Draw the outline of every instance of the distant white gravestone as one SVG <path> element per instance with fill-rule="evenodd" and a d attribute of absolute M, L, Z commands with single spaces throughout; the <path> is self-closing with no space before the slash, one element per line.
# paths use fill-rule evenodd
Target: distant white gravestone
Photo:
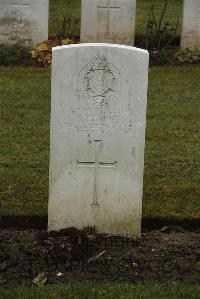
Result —
<path fill-rule="evenodd" d="M 49 0 L 0 0 L 0 43 L 13 43 L 20 42 L 27 46 L 34 47 L 38 43 L 44 40 L 48 39 L 48 20 Z"/>
<path fill-rule="evenodd" d="M 195 49 L 200 49 L 200 0 L 184 0 L 184 4 L 183 23 L 181 45 L 182 48 L 187 48 L 192 50 Z"/>
<path fill-rule="evenodd" d="M 121 44 L 129 45 L 133 45 L 134 41 L 135 23 L 136 4 L 136 0 L 82 0 L 81 19 L 81 42 L 101 42 Z"/>
<path fill-rule="evenodd" d="M 143 174 L 147 93 L 148 71 L 148 55 L 147 51 L 131 47 L 107 44 L 82 44 L 53 48 L 52 84 L 51 140 L 50 151 L 50 178 L 49 217 L 49 230 L 57 230 L 71 226 L 82 228 L 95 225 L 97 232 L 104 233 L 122 235 L 130 234 L 135 237 L 140 236 L 142 206 Z"/>

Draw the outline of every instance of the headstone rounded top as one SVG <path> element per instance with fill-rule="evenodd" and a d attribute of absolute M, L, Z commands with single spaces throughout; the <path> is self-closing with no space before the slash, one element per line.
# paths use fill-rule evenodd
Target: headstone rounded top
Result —
<path fill-rule="evenodd" d="M 104 43 L 83 43 L 79 44 L 75 44 L 59 46 L 52 48 L 52 51 L 62 50 L 72 48 L 90 48 L 94 47 L 99 48 L 115 48 L 128 50 L 136 52 L 141 53 L 149 54 L 147 50 L 135 47 L 123 45 L 116 44 Z"/>

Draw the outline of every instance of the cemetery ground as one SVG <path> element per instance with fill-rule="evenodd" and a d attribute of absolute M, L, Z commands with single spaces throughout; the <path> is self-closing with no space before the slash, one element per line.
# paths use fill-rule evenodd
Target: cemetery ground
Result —
<path fill-rule="evenodd" d="M 143 209 L 144 223 L 142 239 L 136 242 L 119 238 L 105 238 L 88 231 L 85 238 L 85 232 L 65 232 L 51 236 L 40 230 L 4 229 L 0 230 L 1 248 L 0 264 L 1 270 L 0 279 L 4 298 L 12 298 L 11 293 L 21 298 L 36 298 L 44 298 L 50 294 L 62 298 L 63 293 L 75 298 L 83 298 L 82 294 L 87 293 L 86 298 L 103 298 L 116 298 L 116 292 L 120 298 L 131 298 L 134 289 L 139 298 L 152 298 L 155 291 L 157 298 L 176 298 L 176 292 L 182 294 L 182 298 L 198 298 L 200 277 L 199 210 L 199 128 L 198 124 L 199 102 L 198 80 L 200 73 L 198 66 L 163 66 L 150 68 L 146 140 Z M 0 67 L 1 95 L 1 121 L 1 175 L 2 225 L 7 218 L 7 225 L 27 225 L 25 219 L 31 222 L 31 216 L 38 216 L 37 220 L 45 218 L 47 214 L 48 188 L 50 93 L 50 69 L 16 67 L 12 68 Z M 48 283 L 79 282 L 91 281 L 95 282 L 88 295 L 88 285 L 83 284 L 51 287 L 43 290 L 18 288 L 9 287 L 12 283 L 20 284 L 23 280 L 27 286 L 33 285 L 32 280 L 40 273 L 44 273 L 43 282 L 47 278 Z M 99 287 L 99 283 L 140 283 L 133 286 L 105 285 Z M 174 285 L 166 285 L 140 284 L 141 282 L 174 283 Z M 68 247 L 63 248 L 63 241 L 74 248 L 69 255 Z M 100 257 L 89 262 L 92 257 L 96 257 L 100 253 Z M 197 284 L 192 287 L 186 283 Z M 79 235 L 85 242 L 80 242 Z M 158 222 L 156 229 L 153 225 Z M 14 222 L 16 216 L 20 217 Z M 142 291 L 143 297 L 139 297 Z M 161 297 L 164 291 L 165 297 Z"/>

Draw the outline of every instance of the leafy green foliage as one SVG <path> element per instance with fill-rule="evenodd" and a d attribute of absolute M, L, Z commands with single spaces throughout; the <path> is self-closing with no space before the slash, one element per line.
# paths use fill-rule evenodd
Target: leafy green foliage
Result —
<path fill-rule="evenodd" d="M 162 13 L 165 1 L 166 0 L 138 0 L 137 2 L 136 13 L 136 37 L 146 37 L 147 33 L 147 27 L 149 19 L 150 12 L 153 5 L 153 7 L 154 15 L 157 21 L 158 20 L 159 20 Z M 169 1 L 165 14 L 163 22 L 163 26 L 167 21 L 170 26 L 172 25 L 176 25 L 177 19 L 179 20 L 179 23 L 176 34 L 178 36 L 180 36 L 182 28 L 181 27 L 182 22 L 183 6 L 183 0 L 169 0 Z"/>
<path fill-rule="evenodd" d="M 197 49 L 192 51 L 193 50 L 186 49 L 185 50 L 181 50 L 176 53 L 175 55 L 175 59 L 180 63 L 189 63 L 191 64 L 196 63 L 200 63 L 200 50 Z"/>
<path fill-rule="evenodd" d="M 177 30 L 179 25 L 179 21 L 177 20 L 175 25 L 171 25 L 169 21 L 165 21 L 166 11 L 167 13 L 167 8 L 169 4 L 169 0 L 165 0 L 163 8 L 159 17 L 160 18 L 156 18 L 154 9 L 154 5 L 152 5 L 150 9 L 147 27 L 146 44 L 146 49 L 154 49 L 158 50 L 162 48 L 168 48 L 174 40 L 176 36 Z"/>
<path fill-rule="evenodd" d="M 80 17 L 78 16 L 62 16 L 62 18 L 60 17 L 53 20 L 52 25 L 52 31 L 51 36 L 54 38 L 62 39 L 67 37 L 68 38 L 79 39 L 80 35 Z"/>
<path fill-rule="evenodd" d="M 9 65 L 29 65 L 33 64 L 31 57 L 30 50 L 24 46 L 22 45 L 17 43 L 17 44 L 10 45 L 6 44 L 0 44 L 0 65 L 8 66 Z"/>

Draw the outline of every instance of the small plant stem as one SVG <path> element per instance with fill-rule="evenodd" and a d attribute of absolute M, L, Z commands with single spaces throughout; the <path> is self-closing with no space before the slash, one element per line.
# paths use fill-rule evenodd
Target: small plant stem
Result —
<path fill-rule="evenodd" d="M 162 12 L 159 22 L 157 28 L 157 34 L 159 34 L 162 24 L 164 16 L 165 15 L 168 3 L 168 0 L 165 0 L 165 2 Z"/>

